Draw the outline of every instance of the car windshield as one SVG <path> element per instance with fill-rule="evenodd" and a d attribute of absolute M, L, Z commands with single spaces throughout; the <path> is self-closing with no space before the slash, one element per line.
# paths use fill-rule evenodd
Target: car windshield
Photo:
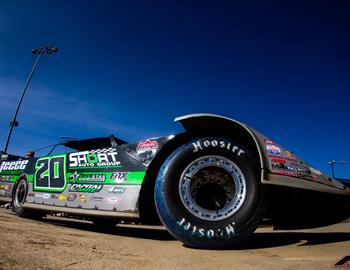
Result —
<path fill-rule="evenodd" d="M 48 155 L 54 155 L 63 153 L 67 153 L 76 152 L 76 150 L 72 148 L 59 144 L 61 145 L 55 145 L 57 146 L 47 149 L 45 150 L 47 151 L 43 151 L 43 154 Z"/>

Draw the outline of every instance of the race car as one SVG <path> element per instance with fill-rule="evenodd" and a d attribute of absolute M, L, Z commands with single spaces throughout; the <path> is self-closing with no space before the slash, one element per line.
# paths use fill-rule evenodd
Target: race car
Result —
<path fill-rule="evenodd" d="M 341 182 L 328 176 L 300 159 L 290 151 L 241 122 L 226 117 L 209 114 L 193 114 L 177 117 L 175 121 L 182 124 L 184 131 L 176 135 L 146 139 L 135 143 L 129 143 L 113 136 L 100 138 L 68 141 L 62 144 L 69 150 L 67 152 L 28 159 L 3 153 L 0 165 L 0 201 L 10 202 L 17 215 L 23 217 L 39 218 L 48 213 L 61 212 L 73 215 L 90 217 L 94 223 L 104 227 L 114 226 L 120 221 L 133 220 L 143 224 L 157 224 L 161 222 L 172 235 L 189 247 L 219 249 L 236 247 L 249 238 L 260 224 L 267 221 L 273 224 L 276 229 L 289 229 L 319 227 L 342 221 L 350 216 L 350 190 L 345 180 Z"/>

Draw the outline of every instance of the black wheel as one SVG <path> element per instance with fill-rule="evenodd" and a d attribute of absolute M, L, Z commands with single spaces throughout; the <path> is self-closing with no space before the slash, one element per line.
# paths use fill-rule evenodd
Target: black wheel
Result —
<path fill-rule="evenodd" d="M 226 139 L 211 137 L 197 139 L 184 145 L 171 154 L 162 166 L 158 174 L 155 187 L 155 200 L 158 213 L 163 224 L 174 237 L 188 246 L 200 248 L 213 248 L 218 249 L 234 247 L 249 237 L 259 225 L 263 210 L 263 192 L 259 177 L 259 172 L 257 164 L 250 156 L 248 150 Z"/>
<path fill-rule="evenodd" d="M 21 178 L 17 183 L 14 190 L 12 200 L 12 208 L 14 212 L 15 212 L 17 216 L 25 218 L 38 219 L 42 218 L 44 214 L 42 212 L 29 209 L 25 209 L 23 206 L 26 200 L 26 198 L 28 191 L 28 184 L 25 178 Z"/>

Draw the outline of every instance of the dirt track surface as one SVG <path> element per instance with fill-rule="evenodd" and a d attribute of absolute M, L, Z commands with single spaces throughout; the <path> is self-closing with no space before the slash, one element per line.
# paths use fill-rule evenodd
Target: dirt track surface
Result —
<path fill-rule="evenodd" d="M 18 218 L 7 210 L 0 208 L 0 269 L 145 269 L 269 269 L 334 269 L 334 263 L 346 255 L 350 255 L 350 223 L 343 223 L 318 229 L 288 232 L 284 231 L 273 231 L 268 227 L 259 229 L 243 248 L 239 250 L 226 250 L 222 251 L 198 250 L 184 247 L 181 243 L 175 240 L 161 227 L 129 226 L 124 225 L 118 226 L 111 232 L 97 232 L 91 223 L 58 218 L 50 218 L 39 221 Z"/>

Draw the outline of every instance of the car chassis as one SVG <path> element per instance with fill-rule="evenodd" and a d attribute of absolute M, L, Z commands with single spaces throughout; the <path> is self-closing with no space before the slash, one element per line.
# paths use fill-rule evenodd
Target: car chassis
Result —
<path fill-rule="evenodd" d="M 318 227 L 338 222 L 350 216 L 350 195 L 349 182 L 338 180 L 328 176 L 306 163 L 291 152 L 243 123 L 226 117 L 209 114 L 192 114 L 176 118 L 175 122 L 181 122 L 185 132 L 175 135 L 153 138 L 130 144 L 113 136 L 93 139 L 67 141 L 62 145 L 74 149 L 73 152 L 27 159 L 3 153 L 0 164 L 0 202 L 10 202 L 17 215 L 24 217 L 40 217 L 50 212 L 59 212 L 90 217 L 93 222 L 102 226 L 114 225 L 121 220 L 136 220 L 145 224 L 156 224 L 160 221 L 175 238 L 192 247 L 203 248 L 223 248 L 234 247 L 245 241 L 263 221 L 270 221 L 276 228 L 289 229 Z"/>

